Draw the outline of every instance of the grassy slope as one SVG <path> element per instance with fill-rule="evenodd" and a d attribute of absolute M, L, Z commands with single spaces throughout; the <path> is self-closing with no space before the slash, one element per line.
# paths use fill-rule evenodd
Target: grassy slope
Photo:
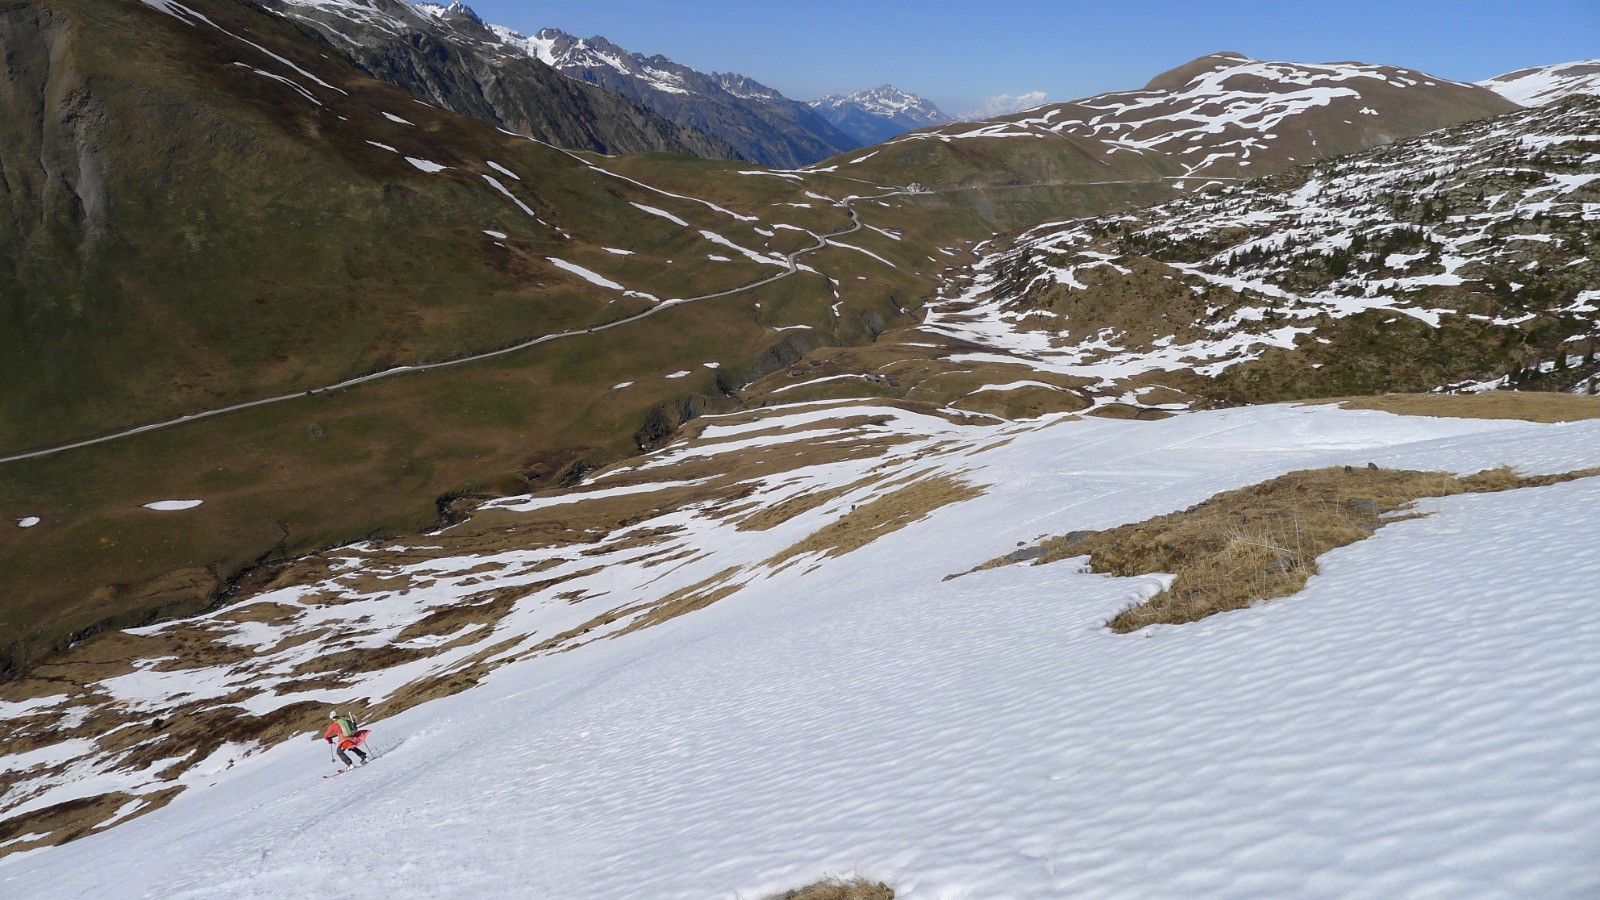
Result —
<path fill-rule="evenodd" d="M 281 83 L 231 64 L 237 60 L 296 75 L 239 42 L 133 3 L 90 12 L 76 0 L 53 0 L 15 33 L 34 36 L 33 97 L 7 96 L 33 116 L 69 118 L 53 99 L 73 93 L 95 108 L 96 125 L 69 140 L 53 125 L 10 139 L 1 154 L 11 183 L 26 189 L 29 161 L 47 156 L 89 202 L 50 204 L 46 173 L 33 173 L 32 190 L 19 189 L 5 198 L 18 213 L 0 228 L 13 267 L 0 278 L 0 308 L 16 334 L 15 352 L 1 360 L 0 447 L 24 449 L 237 401 L 309 388 L 385 366 L 456 356 L 606 321 L 644 307 L 553 268 L 546 256 L 564 258 L 668 299 L 726 290 L 782 271 L 758 265 L 699 236 L 700 228 L 760 250 L 788 252 L 810 244 L 810 236 L 775 230 L 770 240 L 755 230 L 786 222 L 814 230 L 848 225 L 848 217 L 784 179 L 741 177 L 714 199 L 765 219 L 745 222 L 590 169 L 588 161 L 413 102 L 397 90 L 306 52 L 303 36 L 229 3 L 195 3 L 214 22 L 284 55 L 348 94 L 313 86 L 320 108 Z M 515 490 L 552 481 L 565 466 L 631 450 L 647 410 L 694 395 L 717 397 L 716 372 L 700 362 L 752 373 L 783 336 L 769 326 L 806 323 L 833 340 L 832 299 L 823 277 L 806 273 L 747 294 L 676 308 L 641 323 L 460 367 L 210 419 L 0 469 L 0 512 L 44 521 L 33 529 L 0 528 L 0 647 L 16 662 L 76 631 L 205 605 L 254 561 L 381 533 L 414 531 L 436 521 L 439 496 L 468 489 Z M 722 164 L 654 154 L 629 164 L 668 173 L 705 167 L 688 181 L 720 182 Z M 548 229 L 487 187 L 485 173 L 507 185 L 548 224 Z M 428 175 L 368 139 L 453 168 Z M 141 504 L 175 498 L 206 500 L 184 513 L 154 513 Z M 638 209 L 634 202 L 670 211 L 690 229 Z M 98 166 L 98 179 L 72 167 L 86 152 Z M 523 177 L 517 182 L 487 165 L 490 159 Z M 30 231 L 16 223 L 42 219 L 52 226 Z M 497 247 L 484 229 L 511 236 Z"/>
<path fill-rule="evenodd" d="M 0 448 L 19 449 L 260 396 L 302 389 L 390 365 L 451 357 L 615 319 L 644 307 L 553 268 L 545 257 L 558 256 L 665 299 L 713 292 L 777 273 L 698 237 L 704 227 L 753 248 L 792 253 L 814 240 L 777 222 L 822 233 L 850 224 L 840 207 L 808 195 L 871 197 L 896 184 L 951 182 L 939 192 L 856 202 L 865 222 L 902 233 L 901 241 L 866 228 L 839 240 L 886 259 L 835 246 L 802 260 L 818 269 L 747 293 L 674 309 L 642 323 L 545 345 L 485 362 L 309 397 L 0 469 L 0 513 L 43 518 L 36 529 L 0 528 L 0 579 L 10 598 L 0 610 L 0 666 L 24 660 L 81 628 L 136 621 L 211 604 L 251 565 L 370 535 L 413 532 L 437 521 L 440 496 L 551 485 L 565 469 L 628 453 L 653 407 L 675 422 L 686 402 L 729 404 L 720 391 L 783 366 L 816 344 L 861 344 L 911 323 L 938 275 L 994 231 L 1166 199 L 1173 193 L 1158 162 L 1118 154 L 1114 172 L 1066 140 L 1030 141 L 1019 158 L 989 158 L 980 144 L 918 145 L 874 173 L 864 165 L 794 179 L 740 174 L 753 166 L 654 153 L 613 159 L 565 154 L 432 108 L 318 54 L 298 32 L 227 2 L 196 0 L 198 10 L 349 93 L 312 87 L 324 107 L 233 62 L 293 75 L 235 40 L 130 3 L 88 13 L 84 0 L 50 0 L 33 49 L 45 71 L 34 98 L 7 95 L 11 114 L 31 103 L 66 121 L 59 99 L 76 91 L 97 103 L 96 125 L 69 141 L 48 127 L 0 145 L 11 184 L 25 183 L 13 161 L 58 157 L 68 174 L 86 146 L 100 166 L 105 216 L 33 208 L 49 230 L 0 229 L 16 277 L 0 280 L 0 308 L 24 349 L 1 361 Z M 590 165 L 761 218 L 753 224 L 594 170 Z M 481 175 L 497 177 L 537 212 L 547 228 L 486 187 Z M 201 508 L 173 514 L 141 509 L 150 500 L 203 498 Z M 934 395 L 936 364 L 902 390 Z M 453 167 L 435 175 L 417 171 L 402 153 Z M 692 223 L 687 230 L 632 204 L 654 206 Z M 489 159 L 523 176 L 515 182 L 487 164 Z M 508 233 L 502 249 L 482 230 Z"/>

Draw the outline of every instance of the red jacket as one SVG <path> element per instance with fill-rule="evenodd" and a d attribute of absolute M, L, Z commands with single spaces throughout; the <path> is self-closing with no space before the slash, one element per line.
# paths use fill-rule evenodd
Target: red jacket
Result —
<path fill-rule="evenodd" d="M 338 745 L 339 749 L 347 749 L 360 746 L 370 731 L 363 729 L 358 731 L 352 736 L 345 735 L 339 721 L 331 721 L 323 734 L 323 738 L 331 743 L 336 736 L 340 739 Z"/>

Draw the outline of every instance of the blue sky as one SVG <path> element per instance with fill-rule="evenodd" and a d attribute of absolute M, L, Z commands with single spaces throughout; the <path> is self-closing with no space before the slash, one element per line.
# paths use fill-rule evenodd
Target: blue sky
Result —
<path fill-rule="evenodd" d="M 703 71 L 739 71 L 802 101 L 888 82 L 933 100 L 948 112 L 961 113 L 994 96 L 1041 91 L 1056 101 L 1142 86 L 1150 77 L 1205 53 L 1230 49 L 1261 59 L 1313 62 L 1352 60 L 1400 65 L 1454 80 L 1474 81 L 1523 67 L 1600 57 L 1600 0 L 1426 0 L 1196 3 L 1192 2 L 948 2 L 944 0 L 813 0 L 806 2 L 595 0 L 466 0 L 485 20 L 527 32 L 550 26 L 584 37 L 599 34 L 632 51 L 664 55 Z"/>

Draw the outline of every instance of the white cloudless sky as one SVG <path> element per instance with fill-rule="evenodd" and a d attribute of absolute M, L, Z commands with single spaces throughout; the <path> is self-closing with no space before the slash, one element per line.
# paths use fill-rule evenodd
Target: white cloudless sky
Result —
<path fill-rule="evenodd" d="M 804 2 L 604 0 L 466 0 L 483 19 L 528 33 L 550 26 L 583 37 L 602 35 L 630 51 L 665 56 L 702 71 L 740 72 L 800 100 L 890 83 L 933 100 L 948 112 L 960 113 L 996 96 L 1042 91 L 1053 101 L 1140 87 L 1153 76 L 1207 53 L 1231 49 L 1259 59 L 1307 62 L 1352 60 L 1399 65 L 1453 80 L 1475 81 L 1525 67 L 1600 57 L 1600 0 L 1342 0 L 1332 3 L 1254 2 L 990 2 L 939 0 L 812 0 Z"/>

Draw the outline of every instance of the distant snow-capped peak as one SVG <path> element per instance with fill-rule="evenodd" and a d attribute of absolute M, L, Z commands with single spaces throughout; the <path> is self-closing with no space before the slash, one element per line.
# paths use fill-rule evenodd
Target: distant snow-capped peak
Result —
<path fill-rule="evenodd" d="M 1478 83 L 1523 106 L 1538 106 L 1545 105 L 1575 94 L 1600 94 L 1600 58 L 1582 61 L 1523 69 L 1497 76 Z"/>
<path fill-rule="evenodd" d="M 481 24 L 482 20 L 470 7 L 458 0 L 453 0 L 447 5 L 432 3 L 413 3 L 415 9 L 433 18 L 441 20 L 462 17 Z"/>
<path fill-rule="evenodd" d="M 852 107 L 868 114 L 885 118 L 910 118 L 919 120 L 923 124 L 938 124 L 951 120 L 936 105 L 926 99 L 902 90 L 890 84 L 885 84 L 878 87 L 845 94 L 830 94 L 810 104 L 821 110 L 831 110 Z"/>

